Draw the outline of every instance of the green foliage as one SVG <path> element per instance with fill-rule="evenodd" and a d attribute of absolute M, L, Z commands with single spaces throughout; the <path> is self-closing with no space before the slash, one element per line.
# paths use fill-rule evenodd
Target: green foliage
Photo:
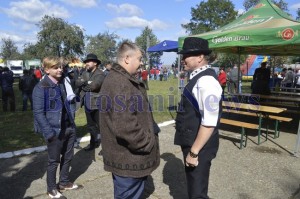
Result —
<path fill-rule="evenodd" d="M 259 0 L 244 0 L 244 3 L 243 4 L 246 11 L 247 11 L 251 8 L 258 4 L 261 1 Z M 272 0 L 272 2 L 282 10 L 283 10 L 283 11 L 288 13 L 288 10 L 287 5 L 288 5 L 285 1 L 281 0 L 275 1 L 277 0 Z"/>
<path fill-rule="evenodd" d="M 160 42 L 154 34 L 152 30 L 148 27 L 145 27 L 145 28 L 140 36 L 136 37 L 135 42 L 139 47 L 143 49 L 144 52 L 146 52 L 148 47 L 158 44 Z M 148 61 L 149 61 L 150 67 L 152 67 L 157 64 L 160 63 L 160 57 L 161 57 L 163 53 L 161 52 L 152 52 L 154 53 L 149 53 L 149 60 L 148 59 L 147 61 L 146 53 L 144 55 L 144 59 L 148 64 Z M 149 39 L 148 42 L 149 42 L 147 46 L 147 39 Z"/>
<path fill-rule="evenodd" d="M 45 15 L 38 25 L 42 29 L 38 33 L 38 41 L 36 45 L 37 50 L 37 54 L 39 54 L 39 57 L 43 57 L 53 55 L 67 57 L 77 56 L 83 54 L 84 44 L 84 37 L 83 30 L 79 27 L 75 25 L 68 24 L 67 22 L 60 18 L 52 17 Z"/>
<path fill-rule="evenodd" d="M 237 54 L 221 53 L 219 53 L 217 58 L 218 60 L 218 65 L 221 66 L 226 67 L 224 68 L 232 67 L 235 65 L 233 64 L 238 64 L 239 59 L 239 55 Z M 247 56 L 245 55 L 240 55 L 240 64 L 244 63 L 247 58 Z"/>
<path fill-rule="evenodd" d="M 280 66 L 278 67 L 283 67 L 283 64 L 287 64 L 288 62 L 288 57 L 286 56 L 271 56 L 270 58 L 270 62 L 272 66 L 276 66 L 276 67 Z"/>
<path fill-rule="evenodd" d="M 234 6 L 231 1 L 225 0 L 209 0 L 207 1 L 201 1 L 201 3 L 194 8 L 191 8 L 191 15 L 192 17 L 189 23 L 185 24 L 182 24 L 182 27 L 186 29 L 186 32 L 193 35 L 194 34 L 198 34 L 218 29 L 219 28 L 234 20 L 237 16 L 237 12 L 234 10 Z"/>
<path fill-rule="evenodd" d="M 98 59 L 99 59 L 104 63 L 114 60 L 116 56 L 116 52 L 117 48 L 116 46 L 117 42 L 116 40 L 120 37 L 119 36 L 113 33 L 106 32 L 102 34 L 100 33 L 99 33 L 95 36 L 88 36 L 87 41 L 88 39 L 88 43 L 86 48 L 86 52 L 89 53 L 93 53 L 97 55 Z"/>
<path fill-rule="evenodd" d="M 1 49 L 0 54 L 0 55 L 4 60 L 15 59 L 20 59 L 20 55 L 18 51 L 18 49 L 15 43 L 9 38 L 7 39 L 3 38 L 2 41 Z"/>
<path fill-rule="evenodd" d="M 298 8 L 297 13 L 296 20 L 300 21 L 300 8 Z"/>
<path fill-rule="evenodd" d="M 39 56 L 37 46 L 33 44 L 29 43 L 28 43 L 24 44 L 24 46 L 22 55 L 22 59 L 25 60 L 31 59 L 35 59 L 37 58 L 41 59 L 43 58 Z"/>

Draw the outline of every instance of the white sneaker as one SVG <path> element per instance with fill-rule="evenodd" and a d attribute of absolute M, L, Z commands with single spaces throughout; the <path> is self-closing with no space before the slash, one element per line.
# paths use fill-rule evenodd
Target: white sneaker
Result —
<path fill-rule="evenodd" d="M 83 188 L 83 186 L 82 185 L 78 185 L 70 182 L 68 184 L 64 185 L 59 185 L 58 187 L 60 191 L 67 190 L 75 190 Z"/>
<path fill-rule="evenodd" d="M 61 194 L 58 190 L 55 189 L 49 192 L 47 192 L 47 193 L 50 198 L 61 199 L 68 199 L 66 197 Z"/>

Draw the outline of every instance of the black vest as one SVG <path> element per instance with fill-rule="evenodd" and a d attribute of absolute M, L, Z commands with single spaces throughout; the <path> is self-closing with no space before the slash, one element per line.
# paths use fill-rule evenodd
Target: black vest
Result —
<path fill-rule="evenodd" d="M 177 145 L 191 147 L 195 140 L 199 130 L 201 123 L 201 119 L 202 117 L 200 111 L 199 113 L 199 108 L 198 103 L 194 97 L 192 91 L 194 87 L 198 80 L 203 76 L 212 76 L 218 81 L 216 73 L 213 69 L 209 68 L 202 72 L 201 72 L 191 79 L 184 89 L 178 109 L 176 119 L 176 123 L 175 144 Z M 218 134 L 218 128 L 222 110 L 222 100 L 220 100 L 219 105 L 219 115 L 217 125 L 214 130 L 213 135 Z M 206 143 L 210 143 L 209 141 Z"/>

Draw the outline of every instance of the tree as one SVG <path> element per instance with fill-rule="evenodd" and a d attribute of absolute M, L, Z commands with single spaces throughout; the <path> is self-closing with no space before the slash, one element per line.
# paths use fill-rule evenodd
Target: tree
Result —
<path fill-rule="evenodd" d="M 78 56 L 83 54 L 84 44 L 84 37 L 83 30 L 79 27 L 75 25 L 68 24 L 67 22 L 60 18 L 52 17 L 45 15 L 38 25 L 42 29 L 38 33 L 38 41 L 36 45 L 38 53 L 41 57 L 52 55 L 68 57 Z"/>
<path fill-rule="evenodd" d="M 86 52 L 89 53 L 93 53 L 97 55 L 98 59 L 100 59 L 102 63 L 104 63 L 115 60 L 116 55 L 116 51 L 117 45 L 116 47 L 117 41 L 116 41 L 119 37 L 119 36 L 113 33 L 106 32 L 102 34 L 100 33 L 95 36 L 88 36 L 87 41 L 88 39 L 88 43 L 86 48 Z"/>
<path fill-rule="evenodd" d="M 286 56 L 270 56 L 270 62 L 272 66 L 281 67 L 283 67 L 283 64 L 287 64 L 288 62 L 288 57 Z"/>
<path fill-rule="evenodd" d="M 235 65 L 233 64 L 238 64 L 239 59 L 239 55 L 238 54 L 224 53 L 219 53 L 217 59 L 219 61 L 216 63 L 220 66 L 224 66 L 224 68 L 232 67 Z M 246 55 L 240 55 L 240 64 L 244 63 L 247 57 Z"/>
<path fill-rule="evenodd" d="M 187 33 L 192 34 L 198 34 L 206 32 L 213 30 L 215 30 L 227 24 L 235 19 L 238 13 L 234 10 L 234 6 L 231 1 L 225 0 L 208 0 L 207 2 L 203 1 L 198 5 L 197 4 L 196 8 L 191 8 L 191 15 L 192 17 L 189 23 L 185 24 L 181 24 L 182 27 L 185 28 Z"/>
<path fill-rule="evenodd" d="M 27 43 L 25 44 L 24 44 L 23 48 L 22 59 L 26 60 L 29 59 L 41 59 L 44 58 L 39 56 L 37 46 L 35 44 Z"/>
<path fill-rule="evenodd" d="M 151 46 L 155 45 L 159 43 L 159 41 L 150 28 L 147 26 L 142 32 L 142 34 L 135 39 L 135 43 L 146 52 L 147 52 L 147 48 Z M 158 65 L 160 62 L 160 57 L 161 57 L 163 53 L 161 52 L 152 52 L 150 53 L 149 54 L 149 64 L 151 68 L 155 65 Z M 146 53 L 144 55 L 144 59 L 147 63 L 147 60 Z M 149 40 L 149 46 L 147 46 L 147 37 Z"/>
<path fill-rule="evenodd" d="M 1 48 L 0 55 L 4 60 L 15 59 L 20 59 L 20 52 L 19 54 L 18 49 L 15 43 L 9 38 L 5 39 L 6 38 L 2 38 L 2 43 Z"/>
<path fill-rule="evenodd" d="M 297 13 L 296 20 L 300 21 L 300 8 L 298 8 Z"/>
<path fill-rule="evenodd" d="M 282 10 L 287 13 L 288 13 L 288 10 L 287 5 L 288 5 L 285 1 L 281 0 L 275 1 L 277 0 L 272 0 L 272 2 Z M 260 0 L 244 0 L 243 6 L 244 5 L 246 11 L 247 11 L 254 6 L 258 4 Z"/>

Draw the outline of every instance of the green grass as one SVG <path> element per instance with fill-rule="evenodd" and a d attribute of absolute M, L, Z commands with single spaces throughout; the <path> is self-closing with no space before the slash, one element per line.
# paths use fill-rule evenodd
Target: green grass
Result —
<path fill-rule="evenodd" d="M 148 94 L 150 102 L 152 106 L 154 118 L 157 123 L 174 119 L 175 115 L 176 115 L 175 111 L 170 111 L 169 108 L 170 107 L 176 106 L 178 104 L 178 100 L 180 97 L 177 89 L 178 85 L 177 79 L 175 79 L 172 77 L 165 81 L 149 81 L 149 89 Z"/>
<path fill-rule="evenodd" d="M 16 101 L 16 113 L 6 112 L 5 114 L 2 110 L 2 103 L 0 109 L 0 153 L 45 145 L 43 138 L 33 132 L 33 116 L 32 111 L 22 112 L 22 105 L 21 94 L 17 88 L 17 83 L 14 86 Z M 152 105 L 153 112 L 154 118 L 157 123 L 174 119 L 177 113 L 173 110 L 169 110 L 169 107 L 176 106 L 180 97 L 177 89 L 178 85 L 178 81 L 172 77 L 165 81 L 149 81 L 149 89 L 148 93 L 149 99 Z M 86 119 L 84 111 L 81 107 L 76 113 L 77 136 L 80 137 L 87 135 L 86 123 Z M 250 82 L 243 82 L 243 92 L 250 92 Z"/>
<path fill-rule="evenodd" d="M 3 112 L 2 107 L 2 101 L 0 101 L 0 153 L 34 147 L 45 145 L 43 138 L 39 135 L 35 134 L 33 130 L 33 115 L 32 111 L 22 112 L 22 97 L 17 85 L 18 79 L 14 85 L 15 96 L 16 100 L 16 112 Z M 150 89 L 147 94 L 154 96 L 154 116 L 156 121 L 159 122 L 170 120 L 174 117 L 175 112 L 172 112 L 173 116 L 169 113 L 168 108 L 169 104 L 167 95 L 177 95 L 177 79 L 171 79 L 168 81 L 150 81 L 149 84 Z M 86 127 L 86 119 L 84 111 L 81 107 L 76 113 L 77 136 L 81 137 L 88 134 Z M 156 109 L 158 101 L 158 94 L 163 98 L 162 110 Z M 172 87 L 176 91 L 168 91 Z M 29 107 L 29 101 L 28 104 Z"/>

